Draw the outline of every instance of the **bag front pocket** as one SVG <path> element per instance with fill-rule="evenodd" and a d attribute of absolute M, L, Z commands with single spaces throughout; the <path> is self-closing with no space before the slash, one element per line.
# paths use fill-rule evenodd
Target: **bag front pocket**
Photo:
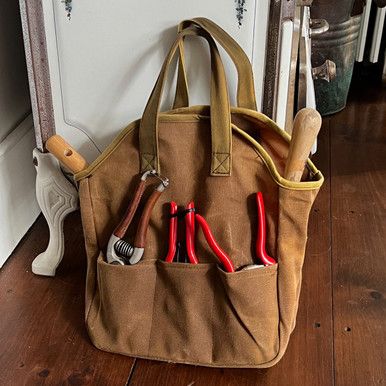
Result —
<path fill-rule="evenodd" d="M 143 261 L 136 265 L 130 266 L 112 265 L 105 262 L 102 252 L 97 261 L 98 279 L 98 288 L 87 321 L 88 328 L 90 336 L 96 346 L 102 349 L 131 355 L 146 356 L 148 352 L 156 277 L 155 261 Z"/>
<path fill-rule="evenodd" d="M 218 290 L 214 300 L 213 341 L 213 362 L 236 364 L 240 366 L 252 366 L 265 363 L 275 357 L 279 348 L 279 314 L 277 294 L 277 264 L 271 266 L 239 271 L 232 273 L 227 273 L 218 267 L 217 272 L 220 279 L 222 293 Z"/>
<path fill-rule="evenodd" d="M 216 268 L 215 264 L 200 264 L 196 265 L 184 263 L 169 263 L 159 260 L 157 264 L 157 281 L 154 302 L 153 322 L 150 344 L 150 353 L 152 357 L 179 362 L 194 363 L 210 363 L 212 348 L 212 330 L 211 326 L 213 295 L 213 291 L 215 280 Z"/>
<path fill-rule="evenodd" d="M 168 263 L 157 261 L 157 278 L 149 355 L 154 358 L 167 359 L 171 361 L 227 367 L 252 367 L 267 362 L 276 356 L 279 346 L 279 314 L 277 298 L 277 265 L 232 273 L 226 273 L 216 264 L 198 264 Z"/>
<path fill-rule="evenodd" d="M 148 260 L 132 266 L 112 265 L 105 263 L 102 253 L 98 259 L 98 288 L 87 321 L 90 337 L 96 346 L 104 350 L 130 355 L 177 362 L 225 367 L 254 367 L 273 359 L 278 351 L 278 333 L 279 317 L 277 297 L 277 265 L 250 270 L 227 273 L 215 264 L 201 264 L 169 263 L 159 260 Z"/>

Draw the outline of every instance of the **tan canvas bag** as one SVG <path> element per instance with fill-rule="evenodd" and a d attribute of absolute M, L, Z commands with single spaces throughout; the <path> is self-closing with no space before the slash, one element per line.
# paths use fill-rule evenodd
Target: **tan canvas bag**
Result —
<path fill-rule="evenodd" d="M 92 342 L 100 349 L 132 356 L 214 367 L 269 367 L 278 362 L 285 352 L 296 319 L 306 241 L 309 212 L 323 180 L 322 174 L 308 161 L 308 181 L 290 182 L 282 177 L 290 137 L 267 117 L 256 111 L 251 65 L 246 55 L 233 39 L 214 23 L 202 17 L 183 22 L 176 40 L 167 56 L 142 117 L 125 128 L 107 149 L 85 170 L 75 176 L 79 183 L 81 208 L 88 262 L 86 290 L 86 324 Z M 267 225 L 267 248 L 278 264 L 257 269 L 225 273 L 199 231 L 197 235 L 196 248 L 200 264 L 168 263 L 164 261 L 168 248 L 168 202 L 175 201 L 182 206 L 193 200 L 198 211 L 207 219 L 218 242 L 231 258 L 236 268 L 255 263 L 254 246 L 256 238 L 257 218 L 255 195 L 258 190 L 264 193 Z M 136 265 L 111 265 L 105 261 L 106 247 L 111 233 L 122 217 L 133 195 L 140 172 L 153 168 L 170 179 L 170 186 L 163 194 L 152 212 L 143 259 Z M 211 54 L 211 106 L 187 107 L 188 94 L 184 69 L 183 40 L 186 35 L 200 35 L 208 41 Z M 175 109 L 165 113 L 158 112 L 164 83 L 171 61 L 177 52 L 180 56 Z M 237 107 L 230 107 L 224 71 L 214 39 L 223 47 L 234 61 L 238 74 Z M 129 230 L 126 238 L 132 240 L 136 229 L 135 223 Z"/>

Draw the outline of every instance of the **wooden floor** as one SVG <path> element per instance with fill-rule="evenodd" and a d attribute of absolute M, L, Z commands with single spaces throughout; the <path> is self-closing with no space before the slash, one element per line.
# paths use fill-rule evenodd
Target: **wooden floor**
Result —
<path fill-rule="evenodd" d="M 352 93 L 346 110 L 324 120 L 316 162 L 327 178 L 313 209 L 309 226 L 309 238 L 297 325 L 286 354 L 279 364 L 268 370 L 223 370 L 171 364 L 135 359 L 101 352 L 91 345 L 83 325 L 85 266 L 85 257 L 79 214 L 72 214 L 66 222 L 66 254 L 55 278 L 38 277 L 32 274 L 30 268 L 33 258 L 45 247 L 48 237 L 47 227 L 42 218 L 38 220 L 1 271 L 0 278 L 0 385 L 169 385 L 284 385 L 341 386 L 386 385 L 386 89 L 371 87 L 364 91 L 360 90 Z"/>

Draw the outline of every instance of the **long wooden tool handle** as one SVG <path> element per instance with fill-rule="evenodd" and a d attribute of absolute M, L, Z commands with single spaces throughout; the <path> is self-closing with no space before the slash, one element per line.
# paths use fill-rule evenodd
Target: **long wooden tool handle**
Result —
<path fill-rule="evenodd" d="M 315 109 L 309 108 L 303 108 L 295 116 L 292 135 L 285 170 L 284 177 L 289 180 L 294 181 L 300 181 L 303 173 L 306 162 L 320 129 L 322 122 L 321 116 Z"/>
<path fill-rule="evenodd" d="M 88 165 L 85 159 L 73 148 L 59 135 L 53 135 L 46 141 L 45 145 L 47 150 L 51 153 L 65 166 L 74 174 L 79 172 L 85 169 Z"/>

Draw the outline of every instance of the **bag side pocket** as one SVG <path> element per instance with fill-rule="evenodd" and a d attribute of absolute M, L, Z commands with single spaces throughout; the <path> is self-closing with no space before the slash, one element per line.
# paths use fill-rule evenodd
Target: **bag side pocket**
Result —
<path fill-rule="evenodd" d="M 97 264 L 98 284 L 98 290 L 94 299 L 87 324 L 90 337 L 95 345 L 103 350 L 117 352 L 129 355 L 146 356 L 148 352 L 156 277 L 155 261 L 144 261 L 136 265 L 130 266 L 112 265 L 105 262 L 102 252 L 98 258 Z"/>
<path fill-rule="evenodd" d="M 217 269 L 217 273 L 220 278 L 219 282 L 222 287 L 222 293 L 218 289 L 214 303 L 215 310 L 213 314 L 217 319 L 212 320 L 214 324 L 213 345 L 213 361 L 232 364 L 236 366 L 252 367 L 266 362 L 275 357 L 279 348 L 279 314 L 277 294 L 277 264 L 272 266 L 227 273 L 220 268 Z"/>

